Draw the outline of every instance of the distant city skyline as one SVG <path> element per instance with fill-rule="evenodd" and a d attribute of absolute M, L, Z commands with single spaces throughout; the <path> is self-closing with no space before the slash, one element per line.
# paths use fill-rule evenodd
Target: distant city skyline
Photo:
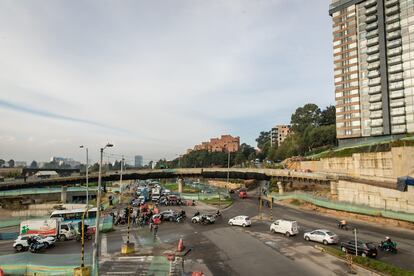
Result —
<path fill-rule="evenodd" d="M 1 121 L 0 146 L 1 158 L 19 160 L 46 160 L 51 156 L 65 156 L 84 161 L 84 151 L 79 149 L 79 145 L 88 146 L 91 160 L 98 160 L 99 148 L 109 142 L 115 145 L 106 152 L 134 156 L 137 151 L 149 160 L 172 159 L 198 142 L 227 133 L 240 136 L 240 142 L 256 146 L 255 140 L 261 131 L 268 130 L 276 123 L 289 124 L 291 115 L 296 108 L 310 102 L 316 103 L 322 108 L 334 103 L 331 17 L 327 16 L 330 0 L 316 1 L 303 0 L 247 1 L 181 1 L 177 2 L 143 1 L 103 2 L 92 0 L 86 2 L 45 0 L 40 2 L 22 1 L 0 1 L 0 113 Z"/>

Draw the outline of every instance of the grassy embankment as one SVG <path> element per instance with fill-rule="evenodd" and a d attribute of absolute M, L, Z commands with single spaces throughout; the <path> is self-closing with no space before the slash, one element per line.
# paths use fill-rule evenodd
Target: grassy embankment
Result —
<path fill-rule="evenodd" d="M 176 183 L 165 183 L 167 184 L 162 184 L 163 188 L 170 190 L 173 192 L 178 192 L 178 184 Z M 199 189 L 192 187 L 184 185 L 183 189 L 183 193 L 199 193 L 200 191 Z"/>
<path fill-rule="evenodd" d="M 360 265 L 367 268 L 387 275 L 398 276 L 414 276 L 414 272 L 403 269 L 389 263 L 375 259 L 370 258 L 366 258 L 359 256 L 353 256 L 353 263 Z M 343 259 L 346 259 L 346 254 L 340 250 L 336 248 L 327 246 L 323 246 L 325 252 Z"/>

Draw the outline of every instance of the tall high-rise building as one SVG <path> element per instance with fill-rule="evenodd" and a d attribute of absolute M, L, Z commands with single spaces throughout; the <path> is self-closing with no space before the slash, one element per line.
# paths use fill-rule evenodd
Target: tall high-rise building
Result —
<path fill-rule="evenodd" d="M 333 0 L 329 10 L 333 20 L 333 41 L 337 136 L 343 144 L 351 140 L 376 136 L 384 136 L 399 135 L 414 132 L 414 1 L 410 0 Z"/>
<path fill-rule="evenodd" d="M 143 167 L 143 156 L 140 155 L 136 155 L 134 158 L 134 166 L 138 168 Z"/>

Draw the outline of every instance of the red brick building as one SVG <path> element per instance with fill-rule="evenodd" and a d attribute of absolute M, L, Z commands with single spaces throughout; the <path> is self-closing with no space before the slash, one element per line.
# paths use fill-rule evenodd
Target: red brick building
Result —
<path fill-rule="evenodd" d="M 201 144 L 197 145 L 194 147 L 194 151 L 205 150 L 209 151 L 210 152 L 236 152 L 239 150 L 240 146 L 240 137 L 234 137 L 230 135 L 223 135 L 219 138 L 211 138 L 209 142 L 202 142 Z"/>

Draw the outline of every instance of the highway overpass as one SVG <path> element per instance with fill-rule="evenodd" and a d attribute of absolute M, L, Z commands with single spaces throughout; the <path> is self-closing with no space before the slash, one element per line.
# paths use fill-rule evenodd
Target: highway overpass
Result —
<path fill-rule="evenodd" d="M 283 183 L 296 182 L 305 182 L 329 185 L 331 181 L 346 180 L 392 189 L 396 189 L 396 181 L 376 181 L 368 179 L 355 179 L 351 177 L 337 174 L 317 173 L 309 173 L 286 170 L 274 169 L 235 168 L 226 169 L 220 168 L 196 168 L 192 169 L 172 169 L 150 170 L 128 170 L 123 173 L 123 180 L 130 180 L 160 179 L 171 178 L 200 178 L 211 179 L 216 178 L 225 179 L 228 172 L 230 179 L 238 179 L 275 180 Z M 46 179 L 27 179 L 25 183 L 22 179 L 0 183 L 0 191 L 21 189 L 28 188 L 33 188 L 59 186 L 73 186 L 77 184 L 83 184 L 86 180 L 85 176 L 71 176 L 67 177 L 57 177 Z M 117 181 L 121 178 L 119 172 L 108 172 L 103 174 L 102 179 L 104 182 L 111 181 Z M 98 178 L 98 173 L 89 174 L 89 182 L 97 182 Z"/>

